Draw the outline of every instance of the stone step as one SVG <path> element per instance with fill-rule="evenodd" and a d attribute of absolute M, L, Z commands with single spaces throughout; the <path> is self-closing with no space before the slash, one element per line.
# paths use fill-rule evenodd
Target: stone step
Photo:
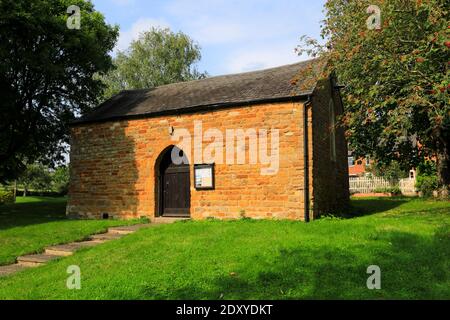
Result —
<path fill-rule="evenodd" d="M 60 256 L 55 255 L 43 254 L 32 254 L 34 255 L 29 255 L 21 256 L 17 258 L 17 262 L 19 265 L 31 267 L 35 267 L 40 266 L 52 260 L 54 260 L 60 257 Z"/>
<path fill-rule="evenodd" d="M 125 235 L 133 233 L 141 229 L 151 227 L 151 224 L 139 224 L 135 225 L 118 227 L 112 227 L 108 229 L 108 233 L 112 233 Z"/>
<path fill-rule="evenodd" d="M 103 243 L 103 241 L 98 241 L 94 240 L 94 241 L 75 242 L 67 244 L 59 245 L 48 247 L 45 250 L 45 254 L 51 255 L 62 256 L 70 256 L 76 251 L 82 248 L 95 246 L 96 245 Z"/>
<path fill-rule="evenodd" d="M 18 264 L 14 264 L 10 265 L 0 266 L 0 277 L 9 275 L 17 272 L 22 270 L 26 268 L 26 266 Z"/>
<path fill-rule="evenodd" d="M 123 235 L 124 234 L 115 233 L 111 233 L 107 232 L 109 233 L 98 234 L 90 236 L 90 239 L 93 240 L 100 240 L 102 241 L 113 240 L 121 238 Z"/>
<path fill-rule="evenodd" d="M 169 224 L 181 221 L 186 221 L 191 220 L 190 218 L 186 218 L 168 217 L 157 217 L 152 219 L 152 223 L 157 224 Z"/>
<path fill-rule="evenodd" d="M 0 266 L 0 277 L 14 273 L 28 267 L 37 267 L 43 265 L 48 262 L 59 258 L 69 256 L 81 248 L 94 246 L 110 240 L 118 239 L 127 234 L 132 233 L 140 229 L 152 226 L 152 224 L 143 224 L 139 225 L 109 228 L 108 233 L 98 234 L 90 236 L 88 241 L 74 242 L 68 244 L 56 245 L 45 248 L 45 253 L 41 254 L 34 254 L 21 256 L 17 258 L 17 263 L 12 265 Z"/>

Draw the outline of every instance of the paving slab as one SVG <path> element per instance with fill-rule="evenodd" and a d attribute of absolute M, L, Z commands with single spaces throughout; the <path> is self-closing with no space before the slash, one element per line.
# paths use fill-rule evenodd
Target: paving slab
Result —
<path fill-rule="evenodd" d="M 136 225 L 127 226 L 117 227 L 112 227 L 108 229 L 109 234 L 110 233 L 114 233 L 121 234 L 125 235 L 133 233 L 141 229 L 150 227 L 153 225 L 149 224 L 138 224 Z"/>
<path fill-rule="evenodd" d="M 55 255 L 43 254 L 34 254 L 30 255 L 27 255 L 21 256 L 17 258 L 17 263 L 23 266 L 36 267 L 40 266 L 52 260 L 54 260 L 60 257 L 60 256 Z"/>
<path fill-rule="evenodd" d="M 93 240 L 113 240 L 121 238 L 124 235 L 122 234 L 115 233 L 111 233 L 107 232 L 109 233 L 97 234 L 90 236 L 90 239 Z"/>
<path fill-rule="evenodd" d="M 76 251 L 83 248 L 88 247 L 92 247 L 97 245 L 103 243 L 103 241 L 98 241 L 93 240 L 93 241 L 74 242 L 72 243 L 66 244 L 47 247 L 45 250 L 45 254 L 61 256 L 70 256 Z"/>
<path fill-rule="evenodd" d="M 50 261 L 63 257 L 72 255 L 76 251 L 82 248 L 94 246 L 111 240 L 119 239 L 125 235 L 133 233 L 141 229 L 155 226 L 163 224 L 173 223 L 178 221 L 191 220 L 187 218 L 177 218 L 160 217 L 153 219 L 152 224 L 143 224 L 128 226 L 109 228 L 107 233 L 91 235 L 88 241 L 74 242 L 66 244 L 51 246 L 45 248 L 45 253 L 41 254 L 33 254 L 21 256 L 17 258 L 17 263 L 5 266 L 0 266 L 0 276 L 9 275 L 29 267 L 36 267 L 41 266 Z"/>
<path fill-rule="evenodd" d="M 15 273 L 24 269 L 27 267 L 19 264 L 13 264 L 11 265 L 0 266 L 0 277 L 9 275 Z"/>
<path fill-rule="evenodd" d="M 152 223 L 153 225 L 164 224 L 169 224 L 181 221 L 188 221 L 192 219 L 188 218 L 179 218 L 173 217 L 175 218 L 169 217 L 157 217 L 152 219 Z"/>

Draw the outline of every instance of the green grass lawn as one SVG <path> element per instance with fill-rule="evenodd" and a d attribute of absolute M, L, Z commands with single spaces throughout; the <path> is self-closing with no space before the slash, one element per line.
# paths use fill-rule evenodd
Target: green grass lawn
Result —
<path fill-rule="evenodd" d="M 109 226 L 123 225 L 135 222 L 134 221 L 94 220 L 68 220 L 65 215 L 66 198 L 32 197 L 18 197 L 16 204 L 4 206 L 0 206 L 0 265 L 13 263 L 18 256 L 41 251 L 45 246 L 69 242 L 82 239 L 91 234 L 106 231 Z"/>
<path fill-rule="evenodd" d="M 142 230 L 132 235 L 91 248 L 84 249 L 74 255 L 35 269 L 29 269 L 12 276 L 0 279 L 0 299 L 291 299 L 450 299 L 450 202 L 400 199 L 362 199 L 353 201 L 354 215 L 345 219 L 322 219 L 309 223 L 286 221 L 255 221 L 245 220 L 226 222 L 214 221 L 184 222 Z M 382 271 L 381 290 L 367 290 L 367 267 L 371 265 L 378 265 Z M 71 264 L 81 267 L 81 290 L 66 289 L 67 269 Z M 10 229 L 2 227 L 4 232 Z"/>

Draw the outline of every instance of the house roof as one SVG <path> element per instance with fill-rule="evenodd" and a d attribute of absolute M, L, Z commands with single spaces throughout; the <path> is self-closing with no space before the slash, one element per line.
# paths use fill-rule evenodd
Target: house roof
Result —
<path fill-rule="evenodd" d="M 251 104 L 275 101 L 281 101 L 304 97 L 312 93 L 317 81 L 311 81 L 313 74 L 307 70 L 321 68 L 316 60 L 310 60 L 304 62 L 258 71 L 229 75 L 212 77 L 204 79 L 165 85 L 150 89 L 123 91 L 100 105 L 89 114 L 73 121 L 74 125 L 82 123 L 107 121 L 112 120 L 188 112 L 202 111 L 220 107 Z"/>

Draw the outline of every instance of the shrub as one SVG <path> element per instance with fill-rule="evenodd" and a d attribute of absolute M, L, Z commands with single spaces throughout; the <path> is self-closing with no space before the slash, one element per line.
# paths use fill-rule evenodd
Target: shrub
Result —
<path fill-rule="evenodd" d="M 373 191 L 376 193 L 389 193 L 395 195 L 401 195 L 401 190 L 399 186 L 392 186 L 394 187 L 378 188 Z"/>
<path fill-rule="evenodd" d="M 401 190 L 399 186 L 396 186 L 388 188 L 391 190 L 389 192 L 392 194 L 396 195 L 400 195 L 402 194 Z"/>
<path fill-rule="evenodd" d="M 436 166 L 434 162 L 430 161 L 426 161 L 418 166 L 418 173 L 417 177 L 416 186 L 417 190 L 422 193 L 423 196 L 428 197 L 432 196 L 434 191 L 438 189 L 438 179 L 437 175 Z"/>
<path fill-rule="evenodd" d="M 14 192 L 13 190 L 1 189 L 0 190 L 0 205 L 7 204 L 11 204 L 15 202 Z"/>
<path fill-rule="evenodd" d="M 433 191 L 437 190 L 438 188 L 438 179 L 436 175 L 427 176 L 425 175 L 420 176 L 420 174 L 417 178 L 416 187 L 418 191 L 422 193 L 422 195 L 426 197 L 430 197 L 433 195 Z"/>

